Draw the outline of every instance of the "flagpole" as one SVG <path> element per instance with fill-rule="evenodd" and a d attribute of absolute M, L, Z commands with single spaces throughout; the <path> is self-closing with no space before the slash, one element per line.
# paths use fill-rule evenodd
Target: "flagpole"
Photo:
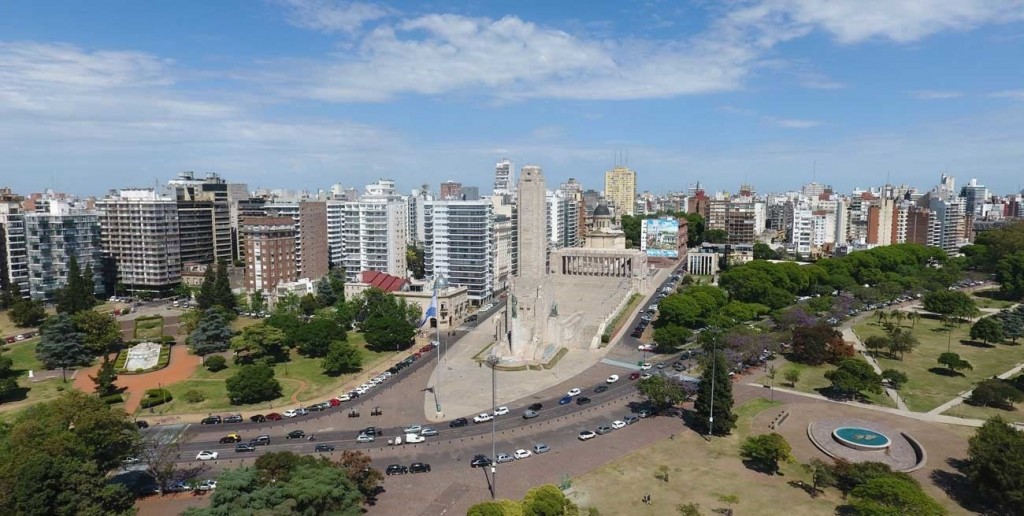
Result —
<path fill-rule="evenodd" d="M 441 403 L 439 397 L 439 389 L 442 375 L 441 352 L 442 345 L 440 328 L 441 320 L 439 306 L 437 306 L 438 282 L 441 279 L 440 276 L 434 280 L 433 291 L 433 301 L 435 312 L 435 326 L 437 341 L 437 376 L 434 391 L 436 410 L 438 414 L 442 413 Z"/>

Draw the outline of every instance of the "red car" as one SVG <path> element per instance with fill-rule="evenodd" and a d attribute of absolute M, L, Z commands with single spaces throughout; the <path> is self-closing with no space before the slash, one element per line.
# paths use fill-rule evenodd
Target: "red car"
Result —
<path fill-rule="evenodd" d="M 278 413 L 270 413 L 265 416 L 267 421 L 279 421 L 283 419 L 282 415 Z"/>
<path fill-rule="evenodd" d="M 333 398 L 329 400 L 330 405 L 333 407 L 339 406 L 341 403 L 341 401 L 340 400 L 336 398 Z"/>
<path fill-rule="evenodd" d="M 429 344 L 424 346 L 418 351 L 421 353 L 426 353 L 432 350 L 434 348 Z"/>
<path fill-rule="evenodd" d="M 629 375 L 629 380 L 636 380 L 640 378 L 640 373 L 638 372 L 634 372 Z"/>

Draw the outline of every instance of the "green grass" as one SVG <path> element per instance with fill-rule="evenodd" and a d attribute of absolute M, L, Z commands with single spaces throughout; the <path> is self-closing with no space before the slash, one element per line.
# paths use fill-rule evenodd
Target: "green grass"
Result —
<path fill-rule="evenodd" d="M 825 373 L 836 368 L 830 364 L 815 366 L 796 363 L 790 363 L 779 367 L 775 379 L 775 385 L 780 387 L 793 388 L 798 391 L 819 394 L 823 394 L 822 390 L 830 386 L 831 382 L 824 377 Z M 895 404 L 884 392 L 880 394 L 868 393 L 864 395 L 867 402 L 876 405 L 895 408 Z M 800 378 L 795 386 L 790 386 L 784 376 L 787 369 L 795 369 L 800 371 Z M 769 381 L 766 377 L 763 381 Z"/>
<path fill-rule="evenodd" d="M 240 316 L 231 321 L 230 326 L 233 331 L 240 332 L 245 328 L 262 322 L 264 322 L 260 319 L 245 317 Z"/>
<path fill-rule="evenodd" d="M 11 358 L 13 364 L 12 368 L 19 371 L 19 376 L 27 376 L 28 371 L 32 370 L 36 371 L 44 369 L 43 365 L 36 357 L 35 350 L 40 340 L 39 337 L 12 344 L 7 344 L 4 349 L 3 355 Z"/>
<path fill-rule="evenodd" d="M 642 299 L 642 297 L 639 293 L 635 293 L 630 296 L 628 301 L 625 305 L 615 316 L 609 323 L 606 328 L 603 335 L 606 335 L 609 341 L 619 330 L 626 323 L 626 316 L 633 311 Z M 607 344 L 603 338 L 602 340 L 602 347 Z"/>
<path fill-rule="evenodd" d="M 40 338 L 33 338 L 19 343 L 6 345 L 3 355 L 11 358 L 13 363 L 12 368 L 18 372 L 18 384 L 23 389 L 21 393 L 7 402 L 0 404 L 0 414 L 6 415 L 0 418 L 0 422 L 5 421 L 7 417 L 13 418 L 16 413 L 33 404 L 53 399 L 59 396 L 62 392 L 73 388 L 73 383 L 70 379 L 67 383 L 62 382 L 60 377 L 38 382 L 31 381 L 28 377 L 28 370 L 38 371 L 43 370 L 43 364 L 35 357 L 35 350 Z"/>
<path fill-rule="evenodd" d="M 289 362 L 275 364 L 275 376 L 282 384 L 282 396 L 273 401 L 252 405 L 231 405 L 228 400 L 224 381 L 234 375 L 239 367 L 229 358 L 227 368 L 215 373 L 200 366 L 191 379 L 166 386 L 175 397 L 173 401 L 155 410 L 159 413 L 193 413 L 197 412 L 261 410 L 292 404 L 291 398 L 294 394 L 300 402 L 322 401 L 339 394 L 341 386 L 359 373 L 331 377 L 321 373 L 321 358 L 306 358 L 293 351 Z M 362 334 L 349 332 L 348 341 L 360 347 L 363 355 L 363 371 L 374 371 L 379 369 L 382 363 L 395 356 L 394 352 L 379 353 L 367 349 Z M 201 403 L 189 404 L 184 399 L 184 393 L 193 389 L 203 392 L 207 399 Z M 300 391 L 303 381 L 307 385 Z"/>
<path fill-rule="evenodd" d="M 1024 424 L 1024 411 L 1018 406 L 1013 410 L 1009 411 L 992 407 L 983 407 L 975 406 L 965 403 L 963 403 L 943 413 L 944 415 L 975 419 L 986 420 L 995 416 L 1000 416 L 1005 420 L 1011 422 L 1018 422 Z"/>
<path fill-rule="evenodd" d="M 0 311 L 0 336 L 7 336 L 13 334 L 18 334 L 19 328 L 11 321 L 7 310 L 2 310 L 4 311 Z"/>
<path fill-rule="evenodd" d="M 163 318 L 160 316 L 153 316 L 155 317 L 139 318 L 135 320 L 135 327 L 134 334 L 136 339 L 142 341 L 158 339 L 163 336 Z"/>
<path fill-rule="evenodd" d="M 1017 304 L 1017 302 L 1003 299 L 995 295 L 979 295 L 971 296 L 979 308 L 999 309 L 1000 310 L 1005 309 Z M 985 294 L 991 293 L 993 291 L 986 291 Z"/>
<path fill-rule="evenodd" d="M 909 380 L 900 392 L 908 407 L 915 411 L 928 411 L 948 401 L 963 391 L 971 389 L 976 382 L 1002 373 L 1012 368 L 1017 363 L 1024 361 L 1024 346 L 1018 345 L 1000 344 L 993 347 L 984 347 L 962 344 L 961 340 L 969 340 L 969 324 L 963 324 L 958 328 L 953 327 L 951 336 L 937 319 L 921 318 L 916 323 L 913 332 L 921 344 L 912 352 L 906 355 L 903 360 L 895 360 L 885 355 L 878 356 L 878 362 L 883 369 L 894 368 L 908 374 Z M 941 369 L 937 361 L 940 354 L 947 351 L 947 344 L 950 349 L 972 364 L 973 370 L 962 371 L 958 376 L 946 376 L 930 370 Z M 883 329 L 875 323 L 875 319 L 866 319 L 855 326 L 856 333 L 862 340 L 871 335 L 883 335 Z M 904 323 L 904 328 L 910 328 L 909 323 Z"/>

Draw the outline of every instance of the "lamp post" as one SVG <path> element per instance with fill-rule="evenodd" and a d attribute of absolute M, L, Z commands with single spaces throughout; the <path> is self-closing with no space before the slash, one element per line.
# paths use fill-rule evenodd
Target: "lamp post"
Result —
<path fill-rule="evenodd" d="M 496 418 L 493 416 L 496 411 L 496 365 L 501 361 L 496 355 L 490 355 L 487 360 L 492 372 L 492 426 L 492 444 L 491 467 L 492 480 L 491 485 L 491 490 L 492 500 L 496 498 L 496 443 L 495 439 L 496 431 Z"/>
<path fill-rule="evenodd" d="M 442 335 L 440 331 L 440 326 L 441 320 L 439 307 L 435 316 L 435 332 L 437 343 L 437 377 L 434 388 L 434 392 L 436 411 L 439 415 L 442 411 L 439 395 L 439 388 L 441 381 L 442 370 L 441 357 L 441 341 Z M 448 281 L 443 273 L 439 273 L 434 280 L 433 288 L 435 299 L 439 289 L 447 289 L 448 285 Z"/>
<path fill-rule="evenodd" d="M 707 438 L 710 442 L 713 432 L 713 423 L 714 415 L 713 417 L 715 386 L 715 382 L 717 367 L 717 350 L 716 346 L 717 342 L 717 336 L 713 335 L 712 338 L 712 352 L 711 357 L 713 369 L 712 373 L 711 394 L 709 416 L 709 425 Z"/>

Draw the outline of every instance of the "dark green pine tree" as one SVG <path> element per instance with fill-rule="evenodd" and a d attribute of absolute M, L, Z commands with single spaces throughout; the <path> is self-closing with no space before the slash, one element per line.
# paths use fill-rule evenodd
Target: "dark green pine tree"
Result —
<path fill-rule="evenodd" d="M 713 400 L 713 427 L 710 432 L 715 435 L 729 435 L 735 426 L 736 418 L 732 411 L 734 402 L 728 368 L 723 353 L 716 349 L 704 367 L 698 388 L 697 396 L 694 405 L 695 416 L 694 425 L 702 433 L 708 433 L 709 420 L 712 415 L 712 398 Z"/>
<path fill-rule="evenodd" d="M 216 269 L 211 265 L 206 268 L 204 275 L 204 279 L 201 285 L 199 292 L 196 297 L 197 304 L 199 309 L 204 311 L 212 307 L 215 303 L 214 286 L 216 278 Z"/>
<path fill-rule="evenodd" d="M 96 279 L 91 263 L 87 264 L 82 274 L 82 292 L 89 309 L 95 307 L 98 303 L 96 296 Z"/>
<path fill-rule="evenodd" d="M 87 285 L 80 268 L 76 256 L 70 255 L 65 286 L 56 293 L 58 313 L 65 313 L 71 316 L 82 311 L 91 309 L 95 305 L 94 289 L 91 283 Z M 91 267 L 89 271 L 91 276 Z"/>
<path fill-rule="evenodd" d="M 110 360 L 108 356 L 105 355 L 100 368 L 97 372 L 96 376 L 89 376 L 93 381 L 96 388 L 96 393 L 101 397 L 109 396 L 116 393 L 119 390 L 115 383 L 117 378 L 114 362 Z"/>
<path fill-rule="evenodd" d="M 218 262 L 213 287 L 213 305 L 221 307 L 230 312 L 234 310 L 236 306 L 236 300 L 231 290 L 226 262 Z"/>

